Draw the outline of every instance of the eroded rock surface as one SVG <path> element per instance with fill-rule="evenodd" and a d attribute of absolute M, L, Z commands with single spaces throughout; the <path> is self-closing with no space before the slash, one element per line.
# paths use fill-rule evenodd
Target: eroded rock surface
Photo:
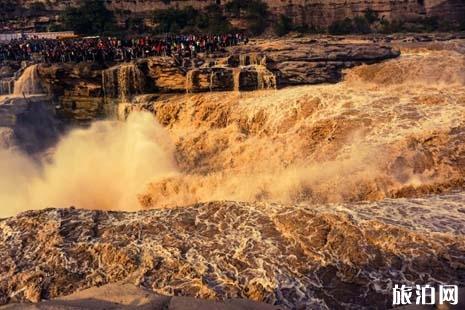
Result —
<path fill-rule="evenodd" d="M 365 63 L 373 63 L 399 56 L 399 51 L 393 49 L 389 46 L 370 43 L 339 43 L 332 41 L 321 39 L 294 39 L 291 40 L 259 41 L 249 45 L 234 47 L 232 52 L 236 55 L 240 55 L 242 62 L 250 62 L 250 55 L 254 55 L 253 59 L 260 59 L 258 61 L 266 62 L 266 66 L 279 74 L 279 86 L 305 84 L 334 83 L 340 81 L 342 77 L 342 69 L 351 67 Z"/>
<path fill-rule="evenodd" d="M 270 13 L 268 17 L 271 21 L 275 21 L 280 14 L 290 17 L 294 25 L 322 28 L 329 26 L 334 21 L 342 20 L 347 17 L 363 16 L 364 12 L 368 9 L 375 11 L 383 20 L 413 20 L 426 17 L 436 17 L 442 22 L 460 21 L 465 9 L 462 1 L 450 0 L 429 0 L 419 1 L 415 0 L 395 1 L 381 0 L 377 1 L 337 0 L 332 1 L 324 0 L 316 0 L 311 2 L 300 0 L 285 2 L 277 0 L 266 0 Z M 121 23 L 125 21 L 125 16 L 119 12 L 131 12 L 149 20 L 151 11 L 172 8 L 179 8 L 191 6 L 197 9 L 204 9 L 211 5 L 226 5 L 229 1 L 204 0 L 200 1 L 192 0 L 188 1 L 174 0 L 170 1 L 148 0 L 138 1 L 130 0 L 106 1 L 107 7 L 115 12 Z M 70 5 L 80 5 L 80 0 L 51 0 L 44 3 L 47 10 L 25 14 L 21 8 L 33 7 L 37 0 L 16 0 L 14 5 L 17 10 L 5 10 L 5 15 L 14 18 L 23 17 L 22 23 L 18 23 L 13 26 L 28 26 L 33 28 L 34 24 L 44 27 L 48 23 L 55 22 L 57 13 L 63 10 Z M 233 23 L 241 22 L 234 16 L 228 16 Z"/>
<path fill-rule="evenodd" d="M 176 296 L 175 297 L 159 295 L 152 292 L 146 289 L 138 288 L 133 285 L 125 283 L 116 283 L 84 290 L 65 297 L 60 298 L 35 304 L 28 304 L 24 303 L 8 305 L 0 308 L 6 310 L 80 310 L 95 309 L 118 310 L 130 309 L 141 310 L 277 310 L 281 308 L 267 304 L 254 302 L 249 300 L 239 299 L 229 299 L 223 302 L 186 297 Z"/>

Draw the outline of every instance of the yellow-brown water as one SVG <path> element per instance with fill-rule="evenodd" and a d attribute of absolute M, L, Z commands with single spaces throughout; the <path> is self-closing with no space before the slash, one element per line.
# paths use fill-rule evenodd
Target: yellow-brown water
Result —
<path fill-rule="evenodd" d="M 155 104 L 156 116 L 166 127 L 176 145 L 175 155 L 181 174 L 176 177 L 153 183 L 148 193 L 140 197 L 146 207 L 183 205 L 201 201 L 219 200 L 262 201 L 292 203 L 305 201 L 314 202 L 344 202 L 433 193 L 462 186 L 464 151 L 462 144 L 464 136 L 465 91 L 464 56 L 454 51 L 422 51 L 414 50 L 399 59 L 375 65 L 363 66 L 347 71 L 344 82 L 336 85 L 306 86 L 273 91 L 236 94 L 228 93 L 214 93 L 170 98 Z"/>
<path fill-rule="evenodd" d="M 31 65 L 25 69 L 21 76 L 14 82 L 13 93 L 14 96 L 18 96 L 31 95 L 43 93 L 43 90 L 40 84 L 40 79 L 38 75 L 38 69 L 37 65 Z"/>
<path fill-rule="evenodd" d="M 13 206 L 1 211 L 3 217 L 24 209 L 74 205 L 85 208 L 130 210 L 182 206 L 198 202 L 221 200 L 297 203 L 338 203 L 432 194 L 463 187 L 465 150 L 462 145 L 465 138 L 465 90 L 464 57 L 459 48 L 407 48 L 399 59 L 348 70 L 344 82 L 334 85 L 306 86 L 244 93 L 232 92 L 163 96 L 153 104 L 155 117 L 162 126 L 157 126 L 149 114 L 136 113 L 127 121 L 97 123 L 88 129 L 76 131 L 63 138 L 45 162 L 38 166 L 28 159 L 9 150 L 2 150 L 2 183 L 0 197 L 3 205 Z M 129 152 L 134 145 L 149 145 L 143 152 Z"/>

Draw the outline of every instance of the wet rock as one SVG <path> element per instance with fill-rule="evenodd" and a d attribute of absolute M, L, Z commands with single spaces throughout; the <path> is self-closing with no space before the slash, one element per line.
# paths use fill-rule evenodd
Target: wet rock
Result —
<path fill-rule="evenodd" d="M 24 292 L 24 296 L 27 301 L 31 302 L 36 303 L 41 301 L 41 290 L 42 292 L 40 285 L 31 285 L 27 287 L 26 287 Z"/>
<path fill-rule="evenodd" d="M 326 63 L 301 61 L 289 62 L 286 61 L 276 64 L 276 69 L 278 69 L 280 73 L 280 84 L 291 85 L 313 84 L 326 83 L 335 83 L 341 80 L 341 69 L 346 66 L 336 63 L 331 64 Z"/>
<path fill-rule="evenodd" d="M 102 98 L 89 97 L 71 96 L 65 96 L 60 98 L 58 107 L 57 112 L 57 116 L 61 119 L 66 120 L 70 122 L 88 122 L 99 118 L 104 115 L 104 102 Z"/>
<path fill-rule="evenodd" d="M 12 77 L 17 70 L 18 69 L 16 66 L 16 68 L 10 65 L 1 65 L 0 68 L 0 79 Z"/>
<path fill-rule="evenodd" d="M 102 82 L 101 67 L 91 63 L 67 64 L 42 64 L 38 66 L 38 74 L 47 93 L 55 97 L 68 96 L 83 96 L 98 97 L 102 96 Z"/>
<path fill-rule="evenodd" d="M 220 67 L 218 68 L 200 68 L 191 70 L 187 73 L 186 78 L 186 90 L 189 92 L 195 92 L 218 91 L 230 91 L 234 90 L 234 79 L 233 70 L 230 68 L 224 68 Z"/>
<path fill-rule="evenodd" d="M 278 71 L 280 85 L 314 84 L 323 83 L 334 83 L 340 81 L 342 77 L 341 70 L 365 63 L 372 63 L 399 56 L 399 52 L 391 47 L 379 44 L 369 43 L 338 43 L 321 40 L 289 39 L 290 40 L 260 41 L 247 45 L 243 45 L 231 48 L 236 58 L 229 62 L 245 65 L 254 64 L 260 64 L 264 65 L 269 69 Z"/>
<path fill-rule="evenodd" d="M 181 65 L 176 63 L 174 59 L 170 57 L 153 57 L 148 60 L 148 76 L 154 81 L 155 87 L 159 90 L 163 92 L 184 92 L 186 85 L 186 70 L 183 69 Z"/>
<path fill-rule="evenodd" d="M 282 39 L 264 41 L 233 47 L 223 54 L 206 56 L 202 55 L 195 59 L 168 57 L 153 57 L 126 63 L 115 64 L 109 68 L 104 64 L 86 62 L 74 64 L 67 63 L 49 64 L 41 64 L 36 68 L 41 86 L 50 97 L 57 108 L 57 116 L 71 122 L 86 122 L 106 116 L 114 116 L 117 112 L 117 105 L 122 102 L 130 103 L 139 95 L 155 93 L 175 93 L 223 91 L 248 91 L 283 87 L 289 85 L 328 83 L 336 83 L 342 79 L 342 69 L 366 63 L 371 63 L 399 56 L 398 52 L 387 46 L 373 43 L 356 44 L 350 43 L 335 43 L 334 39 L 322 40 L 294 39 Z M 0 92 L 10 92 L 12 80 L 1 82 Z"/>
<path fill-rule="evenodd" d="M 248 90 L 271 89 L 277 87 L 277 79 L 275 74 L 262 65 L 251 65 L 238 68 L 228 68 L 218 67 L 193 69 L 187 73 L 186 82 L 186 91 L 191 92 L 222 91 L 230 91 L 234 90 L 239 91 Z"/>
<path fill-rule="evenodd" d="M 6 77 L 8 78 L 1 78 L 0 81 L 0 96 L 3 95 L 8 95 L 13 93 L 14 85 L 14 78 L 10 77 Z"/>
<path fill-rule="evenodd" d="M 279 72 L 273 72 L 268 69 L 265 65 L 248 65 L 240 68 L 239 77 L 236 78 L 236 82 L 238 85 L 238 90 L 253 90 L 274 89 L 278 87 L 278 81 Z"/>

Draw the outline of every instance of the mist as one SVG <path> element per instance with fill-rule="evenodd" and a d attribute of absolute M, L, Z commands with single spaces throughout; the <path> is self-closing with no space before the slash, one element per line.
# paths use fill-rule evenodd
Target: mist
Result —
<path fill-rule="evenodd" d="M 177 171 L 173 156 L 173 147 L 164 129 L 156 122 L 150 113 L 138 112 L 130 115 L 126 122 L 108 121 L 99 121 L 92 124 L 89 128 L 73 130 L 60 141 L 47 159 L 37 161 L 17 151 L 10 149 L 0 149 L 0 217 L 11 216 L 21 211 L 49 207 L 64 207 L 75 206 L 81 208 L 130 211 L 138 209 L 137 195 L 142 192 L 149 183 L 168 176 L 176 175 Z"/>

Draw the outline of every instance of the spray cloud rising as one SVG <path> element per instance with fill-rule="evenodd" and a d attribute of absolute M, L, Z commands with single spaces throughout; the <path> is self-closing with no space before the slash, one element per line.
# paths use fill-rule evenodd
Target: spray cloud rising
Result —
<path fill-rule="evenodd" d="M 59 142 L 50 161 L 38 163 L 24 155 L 12 150 L 0 149 L 0 207 L 0 216 L 8 216 L 27 209 L 50 207 L 66 207 L 74 205 L 83 208 L 129 210 L 137 208 L 137 196 L 149 182 L 177 173 L 172 157 L 172 148 L 163 128 L 156 122 L 149 113 L 132 113 L 126 122 L 103 121 L 94 123 L 90 128 L 73 130 Z"/>

